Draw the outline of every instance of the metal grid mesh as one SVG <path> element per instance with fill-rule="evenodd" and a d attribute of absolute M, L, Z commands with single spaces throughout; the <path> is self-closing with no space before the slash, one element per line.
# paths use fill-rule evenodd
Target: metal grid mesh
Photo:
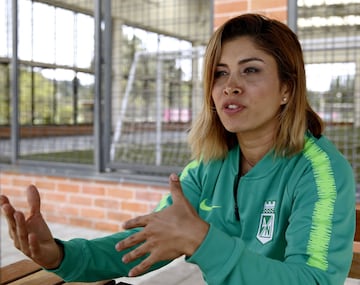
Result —
<path fill-rule="evenodd" d="M 327 124 L 325 132 L 349 160 L 353 167 L 355 175 L 359 180 L 359 135 L 360 119 L 359 115 L 360 107 L 360 72 L 359 58 L 360 36 L 360 1 L 298 1 L 298 34 L 304 50 L 308 85 L 308 94 L 312 105 Z"/>
<path fill-rule="evenodd" d="M 145 167 L 147 174 L 160 166 L 183 166 L 188 162 L 190 155 L 186 140 L 186 131 L 190 126 L 194 114 L 198 109 L 198 102 L 202 95 L 201 86 L 201 72 L 203 51 L 211 31 L 211 1 L 143 1 L 112 1 L 112 8 L 113 21 L 115 30 L 113 40 L 113 99 L 112 114 L 113 136 L 110 148 L 110 155 L 111 165 L 118 167 L 126 166 L 139 171 Z M 151 168 L 145 166 L 156 166 Z"/>
<path fill-rule="evenodd" d="M 18 118 L 20 126 L 19 159 L 34 160 L 92 163 L 92 148 L 93 100 L 94 94 L 93 90 L 94 78 L 93 72 L 94 44 L 94 24 L 92 8 L 89 1 L 78 1 L 77 5 L 71 5 L 65 1 L 59 6 L 50 5 L 47 1 L 39 1 L 19 0 L 17 4 L 18 30 L 19 89 L 18 96 Z M 1 74 L 1 79 L 6 84 L 1 84 L 0 99 L 1 106 L 0 125 L 0 149 L 2 153 L 0 159 L 7 161 L 11 151 L 10 133 L 9 128 L 11 123 L 9 113 L 11 109 L 10 70 L 12 35 L 10 27 L 15 27 L 11 17 L 12 1 L 1 1 L 5 7 L 1 10 L 7 20 L 3 25 L 7 28 L 6 39 L 6 49 L 3 44 L 0 50 Z M 69 153 L 70 149 L 76 152 Z"/>
<path fill-rule="evenodd" d="M 122 98 L 120 110 L 115 110 L 116 124 L 111 149 L 111 159 L 115 162 L 130 162 L 154 165 L 184 165 L 189 160 L 189 149 L 186 142 L 186 131 L 190 126 L 192 114 L 197 107 L 193 100 L 194 88 L 200 80 L 200 74 L 194 74 L 192 68 L 196 60 L 203 55 L 203 48 L 188 48 L 181 52 L 174 52 L 158 51 L 154 53 L 150 52 L 137 52 L 132 63 L 130 76 L 126 80 L 125 92 Z M 177 40 L 171 39 L 176 44 Z"/>
<path fill-rule="evenodd" d="M 144 166 L 156 166 L 145 171 L 153 171 L 161 166 L 182 166 L 189 160 L 189 150 L 186 144 L 186 132 L 198 107 L 198 103 L 202 95 L 200 82 L 203 50 L 212 29 L 212 1 L 149 0 L 113 1 L 67 0 L 63 1 L 41 0 L 18 0 L 19 109 L 18 114 L 20 127 L 19 158 L 23 160 L 74 163 L 96 163 L 96 152 L 100 152 L 107 167 L 127 169 L 141 172 Z M 11 0 L 2 1 L 4 19 L 1 23 L 8 40 L 0 50 L 1 81 L 0 101 L 3 111 L 0 116 L 0 161 L 9 161 L 13 147 L 10 140 L 11 80 Z M 106 27 L 106 19 L 102 17 L 101 40 L 111 37 L 111 62 L 105 62 L 106 54 L 104 49 L 95 50 L 96 29 L 95 25 L 96 1 L 100 6 L 111 2 L 111 30 Z M 101 70 L 100 79 L 101 85 L 111 76 L 111 88 L 106 90 L 101 86 L 100 105 L 96 105 L 96 89 L 94 73 L 96 69 L 96 57 L 100 59 Z M 108 144 L 99 144 L 95 137 L 97 123 L 101 130 L 108 129 L 111 137 Z M 110 121 L 104 119 L 106 110 L 112 113 Z M 105 100 L 110 95 L 111 106 L 107 109 Z M 111 75 L 104 72 L 110 65 Z M 100 118 L 95 108 L 100 108 Z"/>
<path fill-rule="evenodd" d="M 10 39 L 11 37 L 10 16 L 11 8 L 8 1 L 2 1 L 0 4 L 0 43 L 1 41 L 0 48 L 0 125 L 9 124 L 10 118 L 10 110 L 8 107 L 10 103 L 10 74 L 9 65 L 11 53 L 11 43 Z"/>

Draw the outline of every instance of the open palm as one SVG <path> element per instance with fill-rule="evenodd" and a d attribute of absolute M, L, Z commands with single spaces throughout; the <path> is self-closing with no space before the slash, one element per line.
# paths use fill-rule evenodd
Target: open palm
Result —
<path fill-rule="evenodd" d="M 62 259 L 62 251 L 54 240 L 50 230 L 40 211 L 40 196 L 36 187 L 32 185 L 27 188 L 27 198 L 30 210 L 29 216 L 26 219 L 24 214 L 13 207 L 7 197 L 3 195 L 0 196 L 0 206 L 7 220 L 9 232 L 9 234 L 13 241 L 16 248 L 22 251 L 27 256 L 40 265 L 48 269 L 57 267 L 60 263 Z"/>

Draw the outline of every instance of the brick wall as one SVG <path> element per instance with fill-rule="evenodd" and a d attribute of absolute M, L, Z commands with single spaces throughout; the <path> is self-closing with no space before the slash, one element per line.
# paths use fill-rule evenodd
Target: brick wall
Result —
<path fill-rule="evenodd" d="M 47 221 L 71 225 L 82 226 L 89 228 L 108 231 L 118 231 L 122 230 L 122 222 L 137 215 L 146 214 L 153 210 L 164 194 L 168 192 L 168 187 L 147 186 L 140 184 L 123 183 L 71 178 L 49 176 L 20 174 L 15 172 L 6 172 L 2 171 L 0 174 L 0 192 L 9 196 L 12 202 L 18 209 L 26 212 L 28 208 L 25 189 L 29 184 L 33 184 L 38 187 L 42 201 L 42 212 Z"/>
<path fill-rule="evenodd" d="M 242 13 L 253 12 L 260 13 L 270 17 L 275 18 L 281 21 L 286 22 L 287 18 L 287 0 L 229 0 L 214 0 L 214 25 L 215 29 L 227 20 Z"/>

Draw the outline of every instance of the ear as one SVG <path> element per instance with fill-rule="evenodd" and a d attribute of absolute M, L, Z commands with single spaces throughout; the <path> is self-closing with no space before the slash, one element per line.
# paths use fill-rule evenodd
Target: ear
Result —
<path fill-rule="evenodd" d="M 287 104 L 287 103 L 289 99 L 290 94 L 290 90 L 289 85 L 284 83 L 281 88 L 280 91 L 280 99 L 281 97 L 280 105 L 284 105 Z"/>

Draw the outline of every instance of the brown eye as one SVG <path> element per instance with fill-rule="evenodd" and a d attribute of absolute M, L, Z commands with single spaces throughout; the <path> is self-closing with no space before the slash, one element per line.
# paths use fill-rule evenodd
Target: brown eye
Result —
<path fill-rule="evenodd" d="M 259 69 L 254 67 L 249 67 L 243 70 L 245 71 L 241 72 L 244 74 L 254 74 L 259 72 Z"/>
<path fill-rule="evenodd" d="M 226 76 L 227 74 L 227 72 L 225 71 L 216 71 L 214 75 L 215 78 L 218 78 L 222 76 Z"/>

